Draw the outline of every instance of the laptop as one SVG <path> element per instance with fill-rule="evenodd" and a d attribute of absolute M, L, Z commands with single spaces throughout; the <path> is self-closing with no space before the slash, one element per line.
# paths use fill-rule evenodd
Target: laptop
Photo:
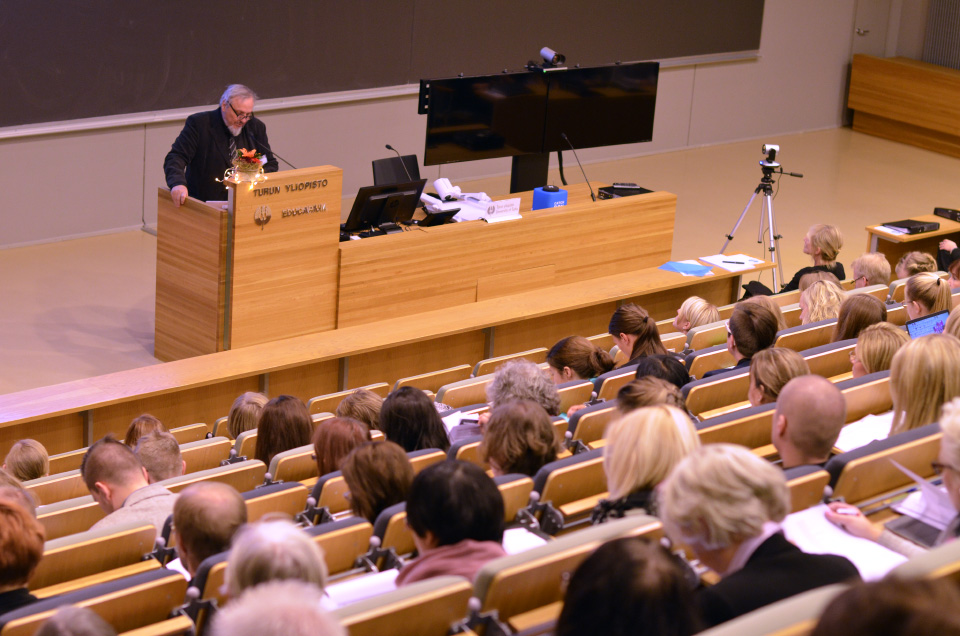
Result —
<path fill-rule="evenodd" d="M 911 338 L 915 339 L 926 335 L 943 333 L 950 311 L 946 310 L 908 321 L 906 325 L 907 330 Z"/>
<path fill-rule="evenodd" d="M 901 231 L 906 234 L 911 235 L 939 230 L 940 226 L 939 222 L 920 221 L 908 219 L 904 220 L 884 223 L 883 226 Z"/>

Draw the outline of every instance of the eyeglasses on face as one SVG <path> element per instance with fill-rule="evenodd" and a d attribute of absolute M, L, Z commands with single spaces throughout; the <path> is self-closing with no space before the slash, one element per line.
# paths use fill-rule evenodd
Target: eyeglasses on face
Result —
<path fill-rule="evenodd" d="M 253 117 L 254 113 L 253 112 L 247 113 L 243 113 L 236 110 L 232 105 L 232 103 L 228 102 L 228 105 L 239 121 L 245 121 L 249 120 Z"/>
<path fill-rule="evenodd" d="M 936 461 L 931 462 L 931 466 L 934 471 L 938 476 L 943 474 L 944 469 L 950 469 L 956 472 L 960 472 L 953 466 Z"/>

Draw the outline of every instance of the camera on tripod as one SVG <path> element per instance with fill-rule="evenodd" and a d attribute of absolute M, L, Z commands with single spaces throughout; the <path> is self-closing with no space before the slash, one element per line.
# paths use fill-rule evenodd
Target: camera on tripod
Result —
<path fill-rule="evenodd" d="M 781 166 L 776 161 L 776 157 L 780 149 L 779 145 L 773 144 L 764 144 L 762 147 L 762 151 L 766 157 L 759 162 L 762 167 L 776 168 Z"/>

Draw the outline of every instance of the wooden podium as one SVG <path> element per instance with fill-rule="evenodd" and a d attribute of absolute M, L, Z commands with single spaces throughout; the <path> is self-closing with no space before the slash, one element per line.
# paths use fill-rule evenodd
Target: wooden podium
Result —
<path fill-rule="evenodd" d="M 167 362 L 336 328 L 337 317 L 340 209 L 343 171 L 331 165 L 269 174 L 267 180 L 252 187 L 247 183 L 227 184 L 227 205 L 212 205 L 190 198 L 179 208 L 174 206 L 168 189 L 158 188 L 158 225 L 156 291 L 155 357 Z"/>

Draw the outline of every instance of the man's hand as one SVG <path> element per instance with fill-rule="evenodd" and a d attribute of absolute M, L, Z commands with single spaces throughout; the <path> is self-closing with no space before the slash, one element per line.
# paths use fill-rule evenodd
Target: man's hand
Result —
<path fill-rule="evenodd" d="M 188 195 L 187 187 L 183 185 L 179 185 L 171 188 L 171 197 L 176 207 L 180 207 L 180 206 L 186 199 Z"/>

